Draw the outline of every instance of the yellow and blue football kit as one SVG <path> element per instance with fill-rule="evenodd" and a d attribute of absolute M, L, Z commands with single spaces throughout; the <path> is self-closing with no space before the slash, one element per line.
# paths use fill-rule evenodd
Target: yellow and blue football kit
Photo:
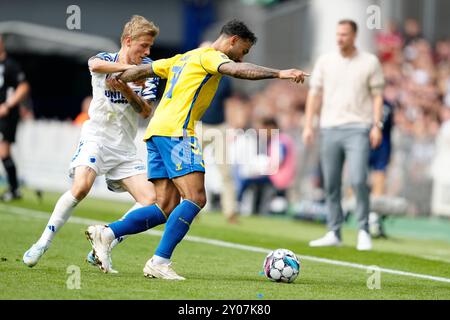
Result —
<path fill-rule="evenodd" d="M 226 55 L 212 48 L 200 48 L 166 59 L 158 60 L 152 63 L 153 72 L 159 77 L 167 79 L 167 83 L 164 94 L 146 131 L 144 139 L 147 143 L 148 157 L 148 169 L 149 179 L 173 178 L 182 176 L 194 172 L 204 172 L 204 165 L 201 148 L 195 135 L 195 123 L 200 120 L 213 99 L 222 76 L 218 70 L 222 64 L 232 62 Z"/>
<path fill-rule="evenodd" d="M 159 60 L 152 63 L 153 72 L 159 77 L 168 79 L 164 95 L 150 123 L 145 135 L 148 153 L 148 176 L 150 180 L 161 179 L 171 179 L 183 176 L 195 172 L 205 172 L 201 149 L 194 132 L 195 122 L 200 120 L 203 114 L 209 106 L 216 92 L 221 76 L 218 70 L 221 65 L 231 61 L 226 55 L 211 48 L 201 48 L 179 55 L 169 59 Z M 171 213 L 167 220 L 163 236 L 155 252 L 155 257 L 170 260 L 173 252 L 178 243 L 183 239 L 196 215 L 201 211 L 201 205 L 185 198 Z M 109 225 L 116 238 L 125 235 L 141 232 L 165 222 L 165 215 L 157 204 L 136 210 L 130 213 L 123 219 Z M 147 271 L 144 267 L 144 275 L 151 276 Z"/>

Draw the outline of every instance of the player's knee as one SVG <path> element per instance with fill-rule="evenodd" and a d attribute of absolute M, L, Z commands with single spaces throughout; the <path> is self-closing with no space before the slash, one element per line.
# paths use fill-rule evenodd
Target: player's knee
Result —
<path fill-rule="evenodd" d="M 79 201 L 83 200 L 87 195 L 89 193 L 85 191 L 80 189 L 72 189 L 72 195 Z"/>
<path fill-rule="evenodd" d="M 205 195 L 204 197 L 199 199 L 199 201 L 198 199 L 196 203 L 200 208 L 204 208 L 206 206 L 207 200 Z"/>
<path fill-rule="evenodd" d="M 172 212 L 174 208 L 173 202 L 170 197 L 158 196 L 156 201 L 158 205 L 166 214 L 170 214 L 171 210 Z"/>
<path fill-rule="evenodd" d="M 88 194 L 90 190 L 90 188 L 89 184 L 85 183 L 79 183 L 75 185 L 74 185 L 71 190 L 72 194 L 76 199 L 80 201 L 85 198 Z"/>
<path fill-rule="evenodd" d="M 141 205 L 145 207 L 145 206 L 149 206 L 155 204 L 157 201 L 156 195 L 154 194 L 150 194 L 148 195 L 142 196 L 137 202 L 141 204 Z"/>
<path fill-rule="evenodd" d="M 156 203 L 156 196 L 152 196 L 152 197 L 147 198 L 139 202 L 144 206 L 148 206 L 152 205 Z"/>
<path fill-rule="evenodd" d="M 206 194 L 204 193 L 199 193 L 194 195 L 193 195 L 190 197 L 186 198 L 186 200 L 189 200 L 197 205 L 201 208 L 204 208 L 206 205 L 207 201 Z"/>
<path fill-rule="evenodd" d="M 180 200 L 179 198 L 177 199 L 171 199 L 173 200 L 169 202 L 165 210 L 165 211 L 168 215 L 172 213 L 171 212 L 180 204 Z"/>

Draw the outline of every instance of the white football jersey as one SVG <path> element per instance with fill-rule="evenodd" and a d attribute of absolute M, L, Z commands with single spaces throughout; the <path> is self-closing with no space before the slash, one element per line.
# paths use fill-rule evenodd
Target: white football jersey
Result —
<path fill-rule="evenodd" d="M 105 81 L 108 75 L 99 73 L 91 72 L 93 93 L 93 98 L 88 112 L 90 119 L 83 124 L 81 135 L 81 140 L 90 141 L 94 141 L 102 145 L 129 152 L 136 153 L 136 148 L 134 142 L 137 133 L 139 116 L 121 93 L 116 91 L 111 91 L 106 85 Z M 156 94 L 159 78 L 148 78 L 145 82 L 145 87 L 137 86 L 132 83 L 128 84 L 134 91 L 139 96 L 146 100 L 154 101 L 156 98 Z M 118 53 L 100 53 L 95 56 L 105 61 L 115 62 L 118 58 Z M 144 58 L 141 64 L 147 64 L 153 61 L 148 58 Z"/>

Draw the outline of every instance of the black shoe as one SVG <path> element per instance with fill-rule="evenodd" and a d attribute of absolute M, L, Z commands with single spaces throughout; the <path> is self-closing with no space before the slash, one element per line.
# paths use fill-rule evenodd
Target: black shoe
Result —
<path fill-rule="evenodd" d="M 21 193 L 17 190 L 15 191 L 7 191 L 0 195 L 0 201 L 6 202 L 10 202 L 14 200 L 20 200 L 22 197 Z"/>

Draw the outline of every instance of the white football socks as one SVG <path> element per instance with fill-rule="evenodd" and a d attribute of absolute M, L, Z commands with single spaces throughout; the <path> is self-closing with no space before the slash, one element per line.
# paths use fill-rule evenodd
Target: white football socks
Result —
<path fill-rule="evenodd" d="M 107 227 L 102 230 L 102 237 L 104 237 L 109 241 L 116 241 L 115 236 L 112 230 L 110 229 L 112 228 Z"/>
<path fill-rule="evenodd" d="M 171 261 L 172 260 L 168 259 L 155 255 L 154 254 L 151 260 L 153 265 L 167 265 L 171 263 Z"/>
<path fill-rule="evenodd" d="M 56 204 L 53 212 L 43 233 L 38 241 L 39 244 L 46 247 L 50 246 L 51 242 L 59 230 L 67 221 L 70 217 L 74 208 L 76 207 L 79 202 L 72 194 L 71 191 L 66 191 L 59 199 Z"/>
<path fill-rule="evenodd" d="M 52 241 L 56 234 L 62 227 L 67 221 L 70 217 L 75 207 L 78 205 L 79 201 L 72 195 L 71 191 L 68 191 L 61 196 L 56 204 L 53 212 L 47 224 L 47 225 L 38 242 L 42 246 L 49 247 Z M 130 236 L 126 235 L 113 240 L 111 244 L 112 249 L 125 239 Z M 143 207 L 140 203 L 136 203 L 133 207 L 131 207 L 125 215 L 121 219 L 125 218 L 128 213 L 135 210 Z M 115 237 L 111 229 L 107 228 L 111 233 L 113 237 Z"/>
<path fill-rule="evenodd" d="M 112 249 L 124 240 L 129 237 L 129 235 L 125 235 L 116 239 L 115 238 L 111 244 L 111 249 Z M 143 207 L 144 206 L 139 203 L 135 203 L 135 205 L 128 210 L 120 220 L 122 220 L 131 212 L 137 209 L 139 209 Z M 112 233 L 112 230 L 111 231 Z"/>

